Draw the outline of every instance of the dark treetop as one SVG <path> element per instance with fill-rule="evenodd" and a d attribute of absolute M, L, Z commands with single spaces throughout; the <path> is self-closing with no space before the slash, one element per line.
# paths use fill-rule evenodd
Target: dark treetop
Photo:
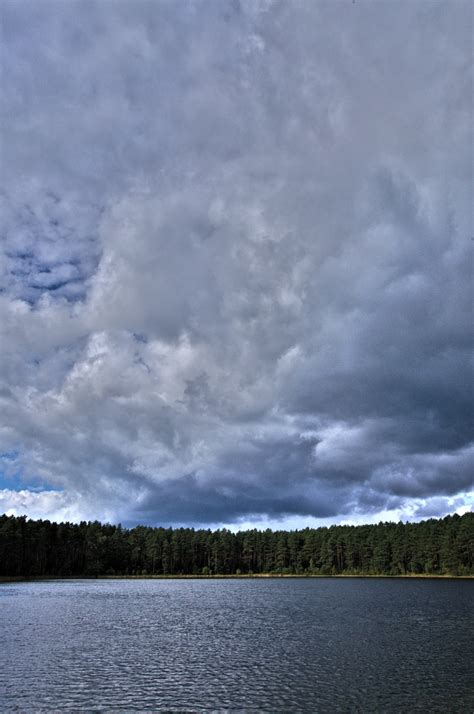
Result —
<path fill-rule="evenodd" d="M 315 575 L 353 574 L 384 575 L 429 574 L 474 575 L 474 512 L 462 516 L 454 515 L 438 520 L 432 519 L 419 523 L 383 523 L 360 526 L 335 526 L 295 531 L 252 530 L 233 533 L 225 529 L 216 531 L 187 528 L 156 528 L 140 526 L 130 529 L 97 522 L 82 522 L 78 524 L 28 520 L 24 517 L 0 516 L 0 576 L 49 576 L 257 574 L 261 573 Z"/>

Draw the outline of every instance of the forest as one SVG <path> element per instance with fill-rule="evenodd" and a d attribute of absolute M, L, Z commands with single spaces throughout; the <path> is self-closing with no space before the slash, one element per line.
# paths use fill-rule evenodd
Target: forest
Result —
<path fill-rule="evenodd" d="M 98 577 L 103 576 L 243 575 L 262 574 L 289 575 L 390 575 L 395 576 L 415 574 L 452 575 L 474 575 L 474 513 L 470 512 L 461 516 L 457 515 L 415 523 L 380 523 L 375 525 L 319 527 L 292 531 L 251 530 L 235 532 L 224 529 L 214 531 L 201 529 L 138 526 L 130 529 L 98 522 L 60 523 L 4 515 L 0 516 L 0 576 Z"/>

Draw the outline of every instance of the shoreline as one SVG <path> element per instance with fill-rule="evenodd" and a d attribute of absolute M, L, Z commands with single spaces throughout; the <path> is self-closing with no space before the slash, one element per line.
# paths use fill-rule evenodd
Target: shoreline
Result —
<path fill-rule="evenodd" d="M 287 574 L 262 573 L 258 574 L 229 574 L 201 575 L 197 574 L 177 575 L 111 575 L 89 576 L 84 575 L 66 576 L 0 576 L 0 584 L 20 582 L 72 581 L 79 580 L 208 580 L 223 580 L 227 579 L 238 580 L 265 579 L 379 579 L 406 580 L 410 579 L 425 580 L 474 580 L 474 575 L 426 574 L 387 575 L 381 574 L 336 574 L 332 575 L 314 574 Z"/>

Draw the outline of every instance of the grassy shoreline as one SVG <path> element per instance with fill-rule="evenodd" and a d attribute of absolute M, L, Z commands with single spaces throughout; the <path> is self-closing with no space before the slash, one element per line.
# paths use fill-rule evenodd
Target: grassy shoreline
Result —
<path fill-rule="evenodd" d="M 126 575 L 74 576 L 0 576 L 0 584 L 5 583 L 47 581 L 80 580 L 212 580 L 235 579 L 245 580 L 252 579 L 378 579 L 432 579 L 455 580 L 474 580 L 474 575 L 430 574 L 415 574 L 395 575 L 373 574 L 337 574 L 333 575 L 313 574 L 291 574 L 261 573 L 259 574 L 229 574 L 201 575 L 197 574 L 177 575 Z"/>

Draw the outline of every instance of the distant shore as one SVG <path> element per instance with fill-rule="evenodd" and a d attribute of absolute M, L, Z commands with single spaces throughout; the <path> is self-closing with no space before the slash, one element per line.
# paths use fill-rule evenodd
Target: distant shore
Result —
<path fill-rule="evenodd" d="M 176 575 L 111 575 L 89 576 L 85 575 L 67 576 L 0 576 L 0 584 L 4 583 L 25 582 L 75 580 L 212 580 L 235 579 L 245 580 L 254 579 L 405 579 L 415 579 L 474 580 L 474 575 L 430 574 L 407 574 L 403 575 L 365 574 L 336 574 L 332 575 L 318 574 L 293 574 L 262 573 L 258 574 L 228 574 L 202 575 L 198 574 Z"/>

